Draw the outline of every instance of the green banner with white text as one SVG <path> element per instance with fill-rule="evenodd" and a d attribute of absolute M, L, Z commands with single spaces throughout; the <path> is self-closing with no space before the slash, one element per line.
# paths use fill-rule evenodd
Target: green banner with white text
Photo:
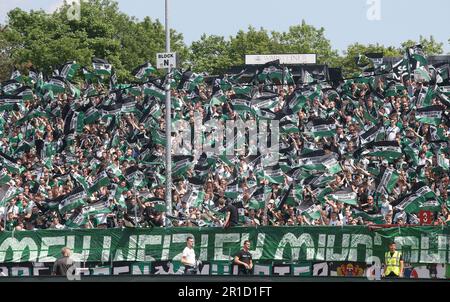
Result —
<path fill-rule="evenodd" d="M 60 255 L 61 248 L 66 246 L 72 249 L 74 258 L 88 262 L 99 262 L 128 261 L 133 262 L 176 261 L 181 259 L 181 254 L 188 236 L 194 237 L 196 255 L 203 261 L 230 261 L 233 255 L 238 252 L 245 240 L 250 240 L 253 259 L 260 261 L 284 261 L 292 263 L 306 261 L 338 261 L 365 262 L 372 256 L 377 256 L 382 262 L 389 242 L 395 240 L 398 249 L 404 253 L 405 261 L 412 263 L 450 263 L 449 242 L 450 227 L 417 227 L 378 229 L 371 229 L 366 226 L 349 226 L 347 227 L 271 227 L 222 229 L 218 228 L 173 228 L 89 230 L 54 230 L 11 232 L 0 233 L 0 263 L 43 262 L 54 262 Z"/>

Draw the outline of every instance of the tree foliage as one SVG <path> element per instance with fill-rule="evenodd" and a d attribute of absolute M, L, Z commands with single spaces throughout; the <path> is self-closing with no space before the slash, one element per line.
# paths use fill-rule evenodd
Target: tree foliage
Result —
<path fill-rule="evenodd" d="M 110 0 L 86 0 L 81 3 L 81 20 L 68 20 L 67 13 L 70 5 L 66 4 L 50 15 L 42 10 L 27 12 L 17 8 L 8 13 L 9 23 L 0 27 L 0 80 L 7 78 L 14 67 L 24 70 L 33 67 L 48 74 L 67 60 L 75 60 L 82 65 L 90 66 L 92 57 L 104 58 L 114 65 L 120 79 L 131 79 L 130 71 L 147 61 L 155 65 L 156 53 L 165 51 L 165 36 L 164 25 L 159 21 L 147 17 L 141 20 L 129 16 L 119 10 L 117 2 Z M 244 64 L 245 54 L 261 54 L 316 53 L 318 64 L 327 64 L 333 67 L 342 67 L 346 75 L 360 71 L 355 62 L 356 56 L 370 52 L 383 52 L 385 56 L 398 57 L 403 55 L 405 48 L 421 43 L 427 55 L 443 54 L 443 44 L 435 40 L 432 35 L 428 38 L 420 36 L 419 41 L 407 41 L 397 46 L 386 46 L 378 44 L 365 45 L 357 43 L 350 45 L 341 56 L 332 46 L 331 42 L 326 37 L 325 28 L 316 28 L 302 20 L 302 24 L 292 25 L 287 32 L 269 31 L 263 28 L 257 29 L 251 26 L 246 30 L 241 30 L 228 38 L 215 35 L 203 35 L 188 48 L 184 43 L 182 34 L 172 30 L 171 35 L 172 50 L 178 53 L 179 61 L 184 67 L 189 65 L 197 72 L 206 71 L 213 74 L 220 73 L 232 66 Z"/>
<path fill-rule="evenodd" d="M 148 17 L 141 21 L 120 12 L 117 3 L 109 0 L 91 0 L 81 2 L 81 20 L 68 20 L 66 11 L 70 8 L 67 4 L 52 14 L 48 14 L 41 10 L 37 11 L 26 12 L 20 9 L 14 9 L 8 13 L 9 22 L 6 28 L 0 35 L 0 39 L 12 44 L 11 59 L 16 66 L 23 67 L 24 63 L 29 62 L 36 68 L 48 73 L 67 60 L 75 60 L 80 64 L 89 66 L 93 57 L 105 58 L 115 66 L 119 78 L 129 78 L 131 70 L 146 61 L 156 64 L 156 52 L 164 52 L 165 46 L 165 36 L 164 27 L 158 20 L 154 21 Z M 171 41 L 173 50 L 178 52 L 182 59 L 187 57 L 188 49 L 184 44 L 182 35 L 171 30 Z"/>

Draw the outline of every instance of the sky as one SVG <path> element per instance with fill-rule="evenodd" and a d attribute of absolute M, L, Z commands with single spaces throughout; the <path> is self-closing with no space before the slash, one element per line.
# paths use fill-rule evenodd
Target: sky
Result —
<path fill-rule="evenodd" d="M 419 40 L 420 35 L 428 37 L 432 35 L 440 42 L 444 42 L 444 49 L 446 53 L 450 53 L 450 19 L 448 15 L 450 8 L 450 1 L 444 0 L 286 0 L 170 0 L 170 13 L 171 27 L 183 34 L 186 44 L 199 39 L 203 33 L 225 36 L 235 35 L 240 29 L 247 29 L 249 25 L 258 28 L 262 27 L 269 30 L 286 31 L 293 25 L 300 24 L 304 18 L 307 23 L 319 28 L 324 26 L 326 37 L 331 41 L 333 48 L 342 51 L 346 49 L 348 45 L 358 42 L 365 44 L 372 43 L 378 43 L 388 46 L 400 46 L 401 42 L 408 40 Z M 164 23 L 164 0 L 118 0 L 121 11 L 142 20 L 146 16 L 159 20 Z M 41 9 L 52 13 L 64 0 L 0 0 L 0 23 L 6 23 L 6 12 L 18 6 L 24 10 Z M 371 17 L 376 20 L 369 20 L 368 11 Z"/>

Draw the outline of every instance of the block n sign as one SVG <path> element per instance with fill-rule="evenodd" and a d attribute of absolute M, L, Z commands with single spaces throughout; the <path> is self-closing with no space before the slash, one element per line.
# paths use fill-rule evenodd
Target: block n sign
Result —
<path fill-rule="evenodd" d="M 158 53 L 157 56 L 157 68 L 160 69 L 175 68 L 176 66 L 176 53 Z"/>

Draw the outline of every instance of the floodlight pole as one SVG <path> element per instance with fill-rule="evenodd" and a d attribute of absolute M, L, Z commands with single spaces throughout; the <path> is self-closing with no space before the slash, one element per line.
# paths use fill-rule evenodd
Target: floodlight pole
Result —
<path fill-rule="evenodd" d="M 166 92 L 165 111 L 166 142 L 166 202 L 166 206 L 167 214 L 170 215 L 172 214 L 172 196 L 171 192 L 172 188 L 172 167 L 171 152 L 172 148 L 171 137 L 171 100 L 170 81 L 166 80 L 165 87 Z M 165 0 L 165 23 L 166 45 L 166 52 L 169 53 L 171 48 L 170 43 L 170 38 L 169 15 L 169 0 Z M 167 74 L 169 78 L 171 70 L 170 65 L 167 70 Z"/>

